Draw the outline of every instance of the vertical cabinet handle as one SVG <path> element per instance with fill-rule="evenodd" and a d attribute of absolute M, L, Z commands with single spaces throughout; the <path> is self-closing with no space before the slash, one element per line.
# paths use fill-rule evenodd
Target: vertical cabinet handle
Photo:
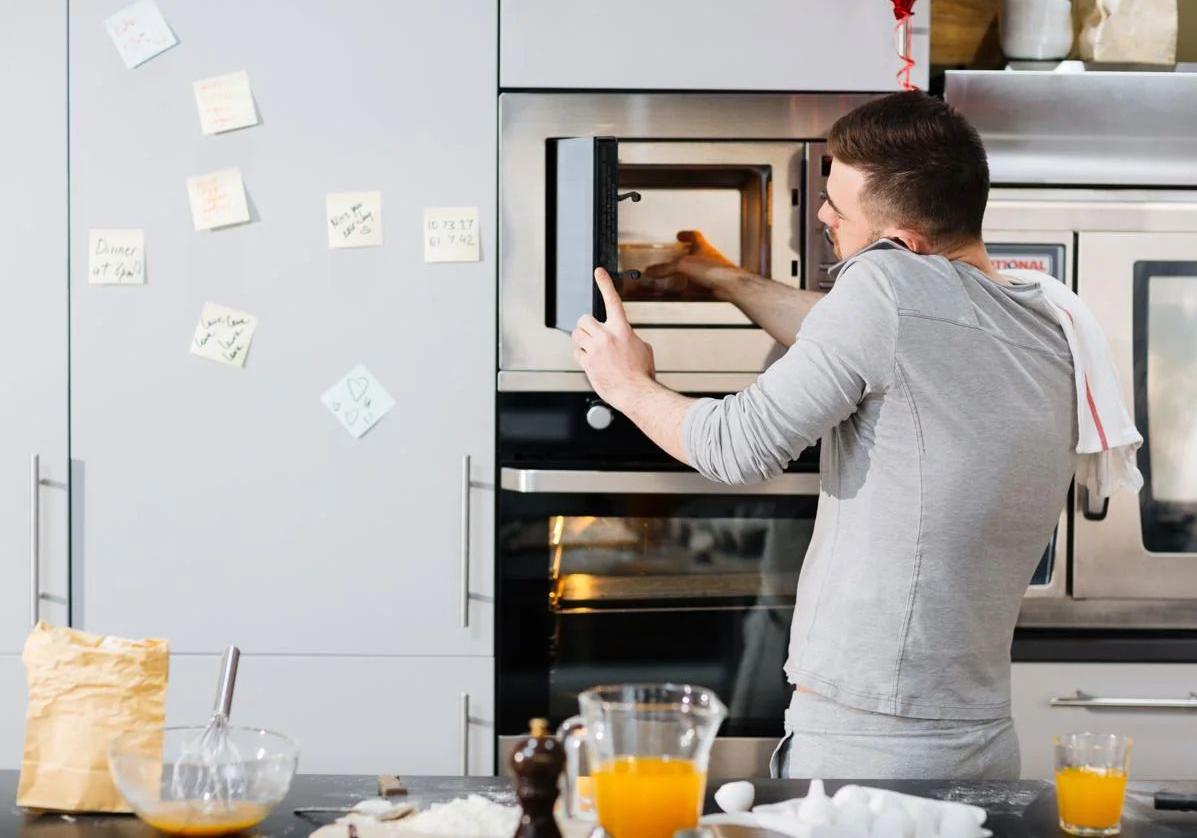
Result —
<path fill-rule="evenodd" d="M 460 575 L 461 582 L 460 623 L 462 628 L 469 628 L 470 588 L 470 540 L 471 530 L 470 519 L 471 505 L 470 501 L 471 481 L 471 455 L 465 454 L 462 460 L 461 494 Z"/>
<path fill-rule="evenodd" d="M 469 776 L 469 728 L 470 724 L 469 707 L 470 700 L 468 692 L 460 692 L 460 713 L 461 777 Z"/>
<path fill-rule="evenodd" d="M 30 494 L 29 503 L 30 507 L 29 526 L 30 561 L 30 601 L 29 605 L 31 625 L 36 625 L 40 618 L 40 490 L 42 484 L 40 473 L 40 454 L 32 454 L 30 464 Z"/>

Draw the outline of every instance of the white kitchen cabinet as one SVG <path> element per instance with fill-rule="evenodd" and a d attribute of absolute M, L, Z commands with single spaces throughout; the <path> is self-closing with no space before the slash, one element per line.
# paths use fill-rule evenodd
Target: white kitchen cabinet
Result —
<path fill-rule="evenodd" d="M 301 744 L 300 771 L 305 773 L 461 775 L 466 750 L 470 775 L 492 775 L 494 755 L 493 659 L 486 657 L 337 657 L 263 656 L 242 654 L 231 717 L 234 724 L 263 727 L 289 735 Z M 219 655 L 173 655 L 167 709 L 168 724 L 202 724 L 210 714 L 219 671 Z"/>
<path fill-rule="evenodd" d="M 1013 717 L 1021 741 L 1023 778 L 1041 779 L 1053 777 L 1051 736 L 1062 733 L 1086 731 L 1126 734 L 1134 738 L 1131 772 L 1135 779 L 1197 779 L 1197 761 L 1193 756 L 1193 735 L 1197 728 L 1197 711 L 1170 709 L 1099 709 L 1050 706 L 1051 699 L 1074 697 L 1079 692 L 1092 697 L 1127 699 L 1187 699 L 1197 690 L 1197 664 L 1077 663 L 1018 663 L 1013 666 L 1012 689 Z"/>
<path fill-rule="evenodd" d="M 67 341 L 66 187 L 65 34 L 65 9 L 61 3 L 26 3 L 12 6 L 0 31 L 0 93 L 13 120 L 19 115 L 19 128 L 4 131 L 0 144 L 0 181 L 5 193 L 0 205 L 0 244 L 7 316 L 0 331 L 0 509 L 0 655 L 19 653 L 36 608 L 49 620 L 65 621 L 68 592 L 67 541 Z M 36 485 L 30 461 L 38 456 L 41 485 Z M 3 679 L 0 692 L 7 692 L 11 684 Z M 0 734 L 0 747 L 7 743 L 6 730 Z"/>
<path fill-rule="evenodd" d="M 607 0 L 601 3 L 554 0 L 503 0 L 500 11 L 500 83 L 504 89 L 553 88 L 689 90 L 887 91 L 900 89 L 897 73 L 901 66 L 895 46 L 895 21 L 890 3 L 845 3 L 840 0 L 747 0 L 731 5 L 719 3 L 698 4 L 681 0 Z M 916 3 L 912 27 L 912 49 L 916 63 L 911 81 L 925 90 L 929 76 L 930 0 Z"/>
<path fill-rule="evenodd" d="M 77 587 L 76 624 L 97 632 L 167 637 L 176 653 L 216 653 L 228 642 L 272 654 L 492 655 L 492 492 L 495 313 L 496 3 L 411 4 L 372 0 L 347 7 L 306 1 L 285 14 L 270 0 L 160 1 L 159 6 L 181 43 L 132 71 L 122 65 L 101 23 L 112 10 L 105 4 L 71 3 L 71 433 L 77 525 L 72 550 Z M 144 228 L 148 282 L 144 286 L 90 287 L 85 280 L 87 230 L 95 226 Z M 214 231 L 194 231 L 184 180 L 189 176 L 235 167 L 242 172 L 253 222 Z M 245 69 L 262 124 L 220 135 L 201 135 L 192 81 Z M 398 404 L 360 440 L 351 438 L 320 401 L 323 392 L 363 362 Z M 209 301 L 253 314 L 259 321 L 243 370 L 202 359 L 187 352 L 202 307 Z M 465 206 L 479 208 L 481 262 L 431 264 L 423 262 L 423 209 Z M 383 246 L 330 250 L 326 230 L 326 193 L 377 190 L 382 194 Z M 462 573 L 462 460 L 473 456 L 468 574 Z M 466 593 L 471 593 L 468 628 L 461 619 Z"/>
<path fill-rule="evenodd" d="M 24 669 L 19 655 L 5 653 L 0 655 L 0 724 L 0 770 L 19 768 L 22 760 L 26 706 L 26 695 Z"/>

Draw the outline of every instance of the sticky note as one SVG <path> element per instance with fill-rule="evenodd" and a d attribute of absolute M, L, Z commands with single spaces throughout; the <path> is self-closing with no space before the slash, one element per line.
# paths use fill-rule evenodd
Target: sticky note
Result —
<path fill-rule="evenodd" d="M 177 40 L 153 0 L 141 0 L 107 17 L 104 25 L 128 69 L 136 67 L 177 44 Z"/>
<path fill-rule="evenodd" d="M 353 437 L 360 438 L 395 406 L 395 402 L 364 365 L 359 363 L 321 396 L 321 401 Z"/>
<path fill-rule="evenodd" d="M 256 125 L 258 120 L 247 74 L 244 70 L 193 82 L 193 87 L 200 120 L 202 134 L 209 135 Z"/>
<path fill-rule="evenodd" d="M 247 201 L 240 169 L 229 169 L 186 179 L 195 231 L 211 229 L 250 221 Z"/>
<path fill-rule="evenodd" d="M 209 302 L 204 305 L 191 345 L 191 352 L 195 355 L 232 366 L 243 367 L 257 323 L 257 318 L 253 315 Z"/>
<path fill-rule="evenodd" d="M 88 280 L 89 284 L 143 284 L 145 280 L 145 265 L 144 234 L 142 229 L 91 229 L 89 233 L 89 247 Z"/>
<path fill-rule="evenodd" d="M 479 260 L 478 208 L 473 207 L 426 209 L 424 213 L 424 262 L 470 262 Z"/>
<path fill-rule="evenodd" d="M 329 248 L 377 246 L 382 244 L 382 223 L 381 192 L 362 192 L 328 193 L 326 197 L 326 210 Z"/>

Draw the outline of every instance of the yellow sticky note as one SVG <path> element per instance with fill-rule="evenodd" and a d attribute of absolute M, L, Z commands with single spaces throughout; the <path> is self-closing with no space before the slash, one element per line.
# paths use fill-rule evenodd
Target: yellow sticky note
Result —
<path fill-rule="evenodd" d="M 144 232 L 140 229 L 91 229 L 89 233 L 89 257 L 88 284 L 143 284 L 145 280 Z"/>
<path fill-rule="evenodd" d="M 209 302 L 204 305 L 191 344 L 191 352 L 198 356 L 232 366 L 243 367 L 257 323 L 257 318 L 253 315 Z"/>
<path fill-rule="evenodd" d="M 250 217 L 240 169 L 230 169 L 187 178 L 187 185 L 195 231 L 210 229 L 248 222 Z"/>
<path fill-rule="evenodd" d="M 246 71 L 239 71 L 194 82 L 193 87 L 200 120 L 202 134 L 209 135 L 256 125 L 258 119 Z"/>
<path fill-rule="evenodd" d="M 478 209 L 474 207 L 459 207 L 455 208 L 433 208 L 424 210 L 424 262 L 477 262 L 480 258 L 478 219 Z"/>

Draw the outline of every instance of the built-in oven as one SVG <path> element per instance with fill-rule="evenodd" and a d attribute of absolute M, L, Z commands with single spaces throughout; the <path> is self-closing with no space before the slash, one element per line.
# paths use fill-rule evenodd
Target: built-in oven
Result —
<path fill-rule="evenodd" d="M 501 747 L 527 730 L 529 716 L 545 715 L 554 725 L 577 713 L 577 693 L 599 683 L 678 681 L 712 687 L 730 709 L 711 762 L 713 776 L 759 776 L 780 735 L 791 691 L 783 672 L 799 572 L 811 536 L 818 500 L 817 451 L 809 451 L 784 474 L 765 484 L 737 487 L 715 484 L 670 460 L 623 417 L 581 392 L 499 393 L 499 474 L 497 542 L 497 721 Z"/>
<path fill-rule="evenodd" d="M 596 265 L 611 271 L 632 324 L 654 347 L 657 370 L 668 372 L 759 372 L 777 355 L 778 345 L 731 304 L 716 299 L 678 274 L 657 276 L 647 268 L 668 263 L 686 251 L 676 234 L 696 229 L 732 263 L 793 286 L 828 287 L 834 252 L 816 218 L 829 166 L 823 141 L 834 120 L 872 97 L 860 94 L 574 94 L 504 93 L 500 98 L 499 268 L 500 368 L 505 373 L 577 371 L 568 334 L 582 313 L 604 314 L 591 274 Z"/>
<path fill-rule="evenodd" d="M 1078 491 L 1074 594 L 1088 598 L 1116 597 L 1162 599 L 1197 598 L 1197 228 L 1192 232 L 1087 232 L 1078 236 L 1079 291 L 1106 331 L 1124 394 L 1144 442 L 1137 455 L 1145 486 L 1137 496 L 1124 492 L 1099 502 Z"/>

